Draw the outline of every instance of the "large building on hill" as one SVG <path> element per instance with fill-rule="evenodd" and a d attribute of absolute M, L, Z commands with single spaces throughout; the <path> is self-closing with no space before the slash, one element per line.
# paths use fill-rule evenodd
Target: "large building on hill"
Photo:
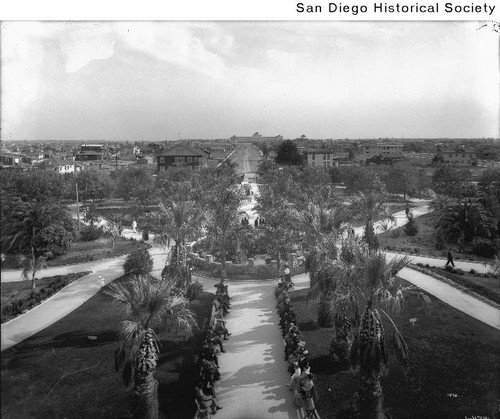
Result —
<path fill-rule="evenodd" d="M 279 142 L 283 141 L 283 136 L 279 135 L 271 137 L 265 137 L 260 134 L 261 133 L 256 132 L 252 136 L 246 137 L 248 136 L 237 136 L 235 135 L 230 138 L 230 140 L 236 143 L 243 143 L 264 142 Z"/>

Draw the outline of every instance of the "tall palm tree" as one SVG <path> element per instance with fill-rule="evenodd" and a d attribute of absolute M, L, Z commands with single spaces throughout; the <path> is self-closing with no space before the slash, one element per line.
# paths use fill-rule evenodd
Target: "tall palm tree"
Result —
<path fill-rule="evenodd" d="M 189 271 L 187 265 L 187 257 L 186 240 L 193 238 L 200 232 L 203 213 L 199 211 L 191 201 L 184 201 L 178 203 L 172 202 L 167 206 L 161 202 L 159 206 L 159 211 L 152 215 L 152 223 L 155 227 L 157 233 L 154 240 L 158 244 L 170 246 L 171 240 L 173 240 L 174 244 L 170 257 L 170 261 L 166 263 L 165 274 L 169 273 L 176 276 L 180 285 L 184 286 L 188 285 L 190 278 Z"/>
<path fill-rule="evenodd" d="M 149 276 L 141 276 L 124 282 L 112 283 L 106 292 L 131 318 L 123 321 L 118 337 L 119 346 L 115 353 L 115 371 L 122 371 L 122 376 L 125 384 L 132 387 L 134 400 L 133 417 L 139 419 L 158 419 L 158 396 L 157 391 L 158 383 L 154 376 L 159 355 L 159 340 L 155 331 L 163 327 L 168 333 L 182 334 L 187 337 L 191 335 L 192 328 L 196 326 L 195 314 L 189 309 L 187 300 L 174 292 L 176 282 L 174 278 L 168 277 L 159 279 Z"/>
<path fill-rule="evenodd" d="M 381 375 L 388 362 L 387 344 L 389 339 L 381 317 L 384 317 L 392 330 L 391 342 L 395 348 L 398 359 L 406 368 L 408 364 L 408 350 L 406 342 L 390 314 L 402 310 L 409 294 L 415 294 L 429 304 L 430 298 L 412 286 L 403 286 L 395 276 L 408 262 L 407 257 L 388 260 L 384 254 L 358 246 L 353 249 L 353 258 L 348 262 L 339 259 L 335 264 L 337 286 L 334 293 L 332 307 L 335 316 L 347 316 L 352 319 L 361 319 L 353 329 L 352 344 L 350 352 L 352 365 L 358 369 L 360 378 L 359 399 L 361 417 L 368 419 L 383 419 Z"/>

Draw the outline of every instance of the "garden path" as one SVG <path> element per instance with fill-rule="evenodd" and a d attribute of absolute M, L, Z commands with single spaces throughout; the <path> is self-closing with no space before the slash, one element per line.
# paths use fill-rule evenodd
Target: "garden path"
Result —
<path fill-rule="evenodd" d="M 216 385 L 216 393 L 218 401 L 223 408 L 217 414 L 217 419 L 280 419 L 291 418 L 296 419 L 300 417 L 294 405 L 292 394 L 286 385 L 290 379 L 287 369 L 287 364 L 284 358 L 284 344 L 275 307 L 276 303 L 274 293 L 275 281 L 266 280 L 228 281 L 228 290 L 231 297 L 231 310 L 226 318 L 228 330 L 233 334 L 224 345 L 226 352 L 219 355 L 221 378 Z M 293 278 L 297 289 L 309 287 L 308 275 L 300 275 Z"/>

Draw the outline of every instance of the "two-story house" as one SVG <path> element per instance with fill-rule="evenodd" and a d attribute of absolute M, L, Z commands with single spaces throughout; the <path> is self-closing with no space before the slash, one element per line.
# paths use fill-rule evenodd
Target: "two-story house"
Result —
<path fill-rule="evenodd" d="M 189 167 L 195 170 L 199 170 L 203 165 L 204 152 L 200 150 L 197 150 L 186 145 L 178 144 L 171 148 L 158 154 L 157 159 L 157 167 L 158 171 L 164 171 L 171 167 Z"/>

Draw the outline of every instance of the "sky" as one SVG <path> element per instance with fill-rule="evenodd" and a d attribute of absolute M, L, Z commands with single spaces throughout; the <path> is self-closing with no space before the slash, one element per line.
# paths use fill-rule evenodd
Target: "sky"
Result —
<path fill-rule="evenodd" d="M 248 136 L 258 132 L 265 136 L 282 135 L 286 138 L 296 138 L 303 134 L 310 138 L 345 138 L 500 137 L 499 72 L 499 35 L 487 28 L 478 29 L 483 22 L 268 22 L 1 22 L 1 139 L 5 141 L 42 139 L 93 140 L 174 140 L 180 138 L 228 138 L 233 135 Z"/>

